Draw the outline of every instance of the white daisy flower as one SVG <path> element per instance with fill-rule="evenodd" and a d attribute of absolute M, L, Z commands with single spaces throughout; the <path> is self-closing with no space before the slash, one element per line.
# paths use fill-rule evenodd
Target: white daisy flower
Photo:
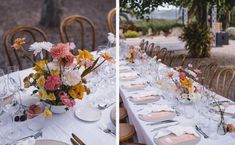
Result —
<path fill-rule="evenodd" d="M 115 35 L 111 33 L 108 33 L 108 39 L 109 43 L 114 44 L 115 40 Z"/>
<path fill-rule="evenodd" d="M 34 53 L 33 53 L 35 56 L 39 54 L 40 52 L 40 56 L 42 60 L 43 58 L 43 54 L 42 50 L 46 50 L 46 51 L 50 52 L 50 50 L 53 46 L 53 44 L 52 43 L 43 41 L 44 42 L 36 42 L 31 45 L 29 49 L 30 51 L 34 51 Z"/>

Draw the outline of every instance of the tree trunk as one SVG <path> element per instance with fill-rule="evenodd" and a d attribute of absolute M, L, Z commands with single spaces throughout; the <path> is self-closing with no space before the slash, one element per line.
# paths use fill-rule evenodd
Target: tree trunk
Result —
<path fill-rule="evenodd" d="M 223 30 L 225 30 L 229 27 L 230 17 L 230 12 L 228 10 L 225 14 L 224 25 L 223 26 Z"/>
<path fill-rule="evenodd" d="M 59 26 L 62 13 L 62 0 L 44 0 L 43 6 L 42 8 L 40 24 L 46 27 L 55 27 Z"/>

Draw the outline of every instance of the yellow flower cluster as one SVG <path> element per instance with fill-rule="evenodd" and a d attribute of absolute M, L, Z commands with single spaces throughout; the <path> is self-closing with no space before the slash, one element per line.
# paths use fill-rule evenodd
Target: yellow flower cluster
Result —
<path fill-rule="evenodd" d="M 44 116 L 50 118 L 52 115 L 52 113 L 48 107 L 45 107 L 44 114 Z"/>
<path fill-rule="evenodd" d="M 68 90 L 69 95 L 70 95 L 75 99 L 81 99 L 79 100 L 83 99 L 84 95 L 85 90 L 86 91 L 85 87 L 82 83 L 78 83 L 78 84 L 69 89 L 69 92 Z"/>
<path fill-rule="evenodd" d="M 77 50 L 79 51 L 79 55 L 77 57 L 77 61 L 80 62 L 85 59 L 87 60 L 94 61 L 93 55 L 88 51 L 86 50 Z"/>
<path fill-rule="evenodd" d="M 189 93 L 193 93 L 194 89 L 193 84 L 192 86 L 193 81 L 191 79 L 185 78 L 184 79 L 180 79 L 181 86 L 184 88 L 188 89 Z"/>
<path fill-rule="evenodd" d="M 48 62 L 48 60 L 43 60 L 36 62 L 36 64 L 34 68 L 35 71 L 43 73 L 45 70 L 45 66 Z"/>

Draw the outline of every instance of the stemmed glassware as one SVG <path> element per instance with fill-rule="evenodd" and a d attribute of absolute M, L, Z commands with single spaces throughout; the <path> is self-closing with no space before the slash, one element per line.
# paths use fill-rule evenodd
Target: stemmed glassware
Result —
<path fill-rule="evenodd" d="M 100 54 L 104 52 L 102 51 L 105 51 L 109 48 L 105 45 L 101 45 L 99 46 L 98 46 L 96 50 L 97 50 L 97 54 Z"/>
<path fill-rule="evenodd" d="M 6 100 L 6 104 L 5 102 L 4 105 L 3 110 L 11 115 L 12 122 L 11 127 L 5 134 L 6 138 L 7 138 L 10 140 L 14 140 L 19 138 L 20 136 L 19 130 L 17 130 L 16 125 L 14 119 L 15 115 L 18 113 L 19 113 L 21 106 L 18 102 L 16 96 L 17 94 L 20 95 L 21 81 L 19 73 L 19 71 L 18 67 L 14 66 L 10 67 L 8 67 L 7 70 L 8 71 L 7 80 L 8 95 L 5 96 L 4 100 Z M 21 99 L 20 97 L 20 101 L 21 103 Z"/>
<path fill-rule="evenodd" d="M 7 92 L 7 86 L 5 74 L 3 70 L 1 68 L 0 71 L 0 118 L 1 116 L 0 121 L 0 126 L 4 125 L 5 123 L 5 115 L 3 110 L 4 100 L 3 98 L 6 96 Z"/>

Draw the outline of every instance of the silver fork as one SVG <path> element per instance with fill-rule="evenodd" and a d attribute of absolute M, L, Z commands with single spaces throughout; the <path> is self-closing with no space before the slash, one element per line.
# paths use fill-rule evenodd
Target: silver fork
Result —
<path fill-rule="evenodd" d="M 104 132 L 109 134 L 115 137 L 117 135 L 113 132 L 111 132 L 113 131 L 106 126 L 108 125 L 102 124 L 99 126 L 99 130 L 100 129 Z"/>
<path fill-rule="evenodd" d="M 37 132 L 36 134 L 27 136 L 20 139 L 16 140 L 13 142 L 6 144 L 7 145 L 15 145 L 18 141 L 25 140 L 29 138 L 33 138 L 36 139 L 40 137 L 42 137 L 42 131 Z"/>

